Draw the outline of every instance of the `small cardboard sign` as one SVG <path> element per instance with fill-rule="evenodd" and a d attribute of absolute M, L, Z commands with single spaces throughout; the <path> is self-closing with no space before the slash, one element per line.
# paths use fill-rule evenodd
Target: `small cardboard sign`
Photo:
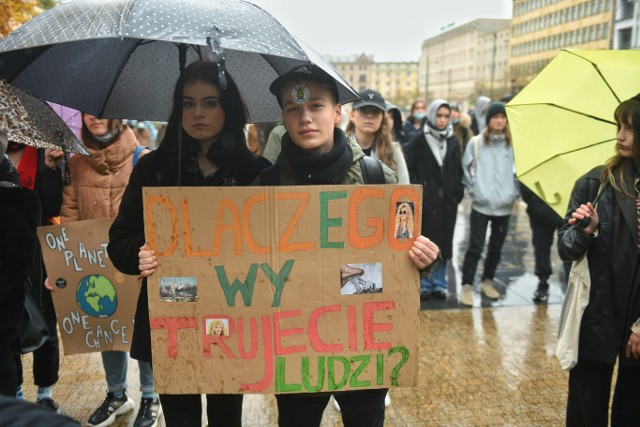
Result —
<path fill-rule="evenodd" d="M 407 254 L 420 229 L 422 186 L 371 185 L 363 186 L 322 186 L 203 188 L 143 188 L 146 241 L 158 254 L 159 266 L 148 279 L 149 303 L 155 385 L 159 393 L 306 393 L 415 385 L 419 343 L 419 272 Z"/>
<path fill-rule="evenodd" d="M 55 288 L 52 295 L 65 355 L 116 350 L 129 351 L 133 330 L 133 322 L 140 287 L 136 276 L 123 275 L 113 267 L 107 254 L 108 232 L 114 219 L 101 219 L 72 222 L 54 226 L 40 227 L 38 232 L 49 282 Z"/>

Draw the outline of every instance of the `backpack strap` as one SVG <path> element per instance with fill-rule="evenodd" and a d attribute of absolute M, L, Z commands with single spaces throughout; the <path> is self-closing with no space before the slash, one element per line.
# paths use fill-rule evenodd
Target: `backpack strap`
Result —
<path fill-rule="evenodd" d="M 359 159 L 359 161 L 363 176 L 364 184 L 385 184 L 386 182 L 382 165 L 379 161 L 375 159 L 365 155 Z"/>
<path fill-rule="evenodd" d="M 149 150 L 149 148 L 145 146 L 141 145 L 137 147 L 136 148 L 133 155 L 133 167 L 135 167 L 139 159 L 140 154 L 145 150 Z"/>

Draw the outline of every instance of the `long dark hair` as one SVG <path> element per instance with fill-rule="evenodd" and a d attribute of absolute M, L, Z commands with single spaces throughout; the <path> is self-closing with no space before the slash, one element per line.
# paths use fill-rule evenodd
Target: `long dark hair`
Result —
<path fill-rule="evenodd" d="M 617 125 L 617 132 L 620 132 L 621 124 L 623 123 L 631 127 L 633 132 L 632 159 L 628 159 L 622 156 L 619 152 L 607 161 L 600 177 L 601 182 L 609 182 L 613 188 L 630 197 L 635 198 L 635 191 L 632 189 L 628 189 L 624 179 L 624 168 L 622 166 L 626 161 L 631 160 L 640 165 L 640 94 L 619 104 L 614 113 L 614 117 Z"/>
<path fill-rule="evenodd" d="M 173 107 L 160 148 L 164 150 L 177 151 L 178 131 L 182 131 L 182 146 L 190 156 L 196 156 L 200 148 L 198 142 L 189 136 L 182 127 L 178 129 L 178 115 L 182 111 L 183 93 L 184 84 L 200 81 L 214 86 L 220 90 L 221 95 L 220 104 L 225 113 L 225 122 L 218 138 L 210 147 L 207 153 L 208 159 L 221 169 L 231 169 L 234 175 L 248 162 L 254 159 L 247 147 L 244 128 L 247 123 L 247 114 L 245 106 L 235 82 L 227 73 L 226 77 L 227 83 L 225 90 L 221 90 L 218 78 L 218 67 L 215 62 L 203 61 L 196 61 L 187 66 L 176 83 L 173 96 Z"/>

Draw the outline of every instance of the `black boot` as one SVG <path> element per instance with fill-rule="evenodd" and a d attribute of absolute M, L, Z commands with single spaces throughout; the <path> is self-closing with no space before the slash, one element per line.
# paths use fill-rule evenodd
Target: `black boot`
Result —
<path fill-rule="evenodd" d="M 543 304 L 547 302 L 548 300 L 548 296 L 549 284 L 545 281 L 541 280 L 538 284 L 537 288 L 533 295 L 533 299 L 534 303 L 539 304 Z"/>

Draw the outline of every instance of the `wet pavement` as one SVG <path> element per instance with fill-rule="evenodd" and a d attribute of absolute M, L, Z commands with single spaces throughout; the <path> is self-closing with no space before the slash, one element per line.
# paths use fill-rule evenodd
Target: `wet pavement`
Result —
<path fill-rule="evenodd" d="M 554 273 L 550 280 L 550 295 L 548 305 L 533 305 L 531 297 L 538 282 L 533 273 L 533 252 L 530 242 L 530 230 L 524 204 L 519 202 L 514 207 L 507 239 L 494 284 L 503 296 L 497 301 L 486 300 L 477 290 L 483 259 L 479 261 L 474 308 L 461 308 L 457 301 L 460 272 L 468 231 L 468 204 L 461 205 L 456 228 L 454 260 L 449 266 L 449 294 L 446 301 L 431 299 L 421 302 L 420 358 L 417 387 L 391 390 L 392 404 L 387 410 L 385 426 L 548 426 L 564 424 L 567 374 L 561 370 L 554 355 L 558 322 L 563 294 L 564 275 L 561 262 L 553 248 L 552 263 Z M 54 398 L 66 413 L 84 424 L 105 397 L 105 383 L 99 354 L 63 356 L 60 381 L 54 388 Z M 278 416 L 273 395 L 246 395 L 244 401 L 243 426 L 276 426 Z M 118 417 L 114 426 L 132 426 L 140 398 L 137 363 L 131 359 L 129 371 L 129 394 L 136 402 L 136 410 Z M 342 426 L 339 413 L 330 403 L 324 413 L 322 427 Z M 27 354 L 25 358 L 25 394 L 27 399 L 35 400 L 36 389 L 31 383 L 30 358 Z M 209 425 L 216 426 L 214 419 Z"/>

